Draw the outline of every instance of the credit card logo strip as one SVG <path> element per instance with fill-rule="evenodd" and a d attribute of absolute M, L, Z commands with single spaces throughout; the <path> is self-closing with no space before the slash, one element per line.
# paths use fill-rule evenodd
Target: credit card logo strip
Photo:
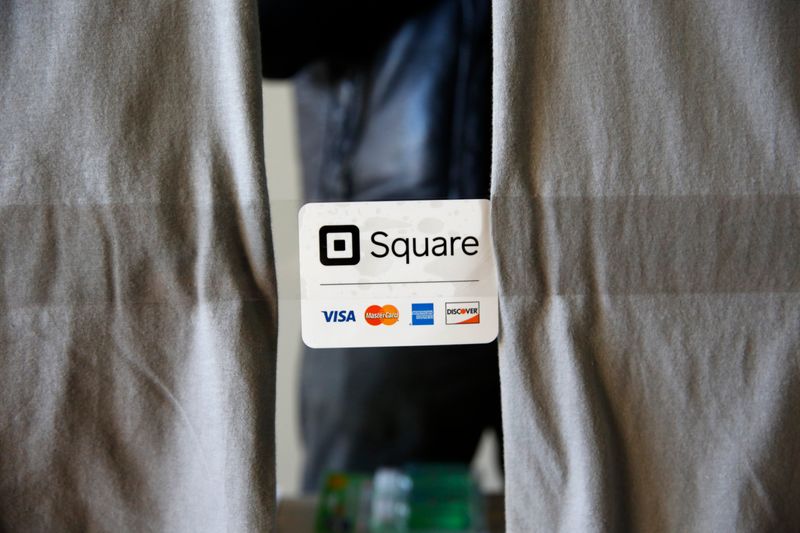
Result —
<path fill-rule="evenodd" d="M 476 301 L 474 302 L 447 302 L 445 305 L 445 321 L 447 325 L 480 324 L 480 303 Z"/>
<path fill-rule="evenodd" d="M 412 311 L 411 309 L 412 318 L 411 325 L 415 326 L 424 325 L 434 325 L 434 303 L 412 303 Z"/>
<path fill-rule="evenodd" d="M 321 312 L 326 323 L 335 323 L 356 322 L 355 313 L 353 310 L 322 310 Z"/>
<path fill-rule="evenodd" d="M 376 305 L 372 305 L 367 308 L 364 314 L 365 319 L 367 323 L 373 326 L 385 325 L 388 326 L 394 325 L 399 319 L 399 311 L 395 306 L 387 304 L 382 306 Z"/>
<path fill-rule="evenodd" d="M 358 227 L 354 225 L 326 225 L 319 228 L 319 258 L 321 263 L 326 266 L 357 265 L 360 261 L 360 232 Z"/>

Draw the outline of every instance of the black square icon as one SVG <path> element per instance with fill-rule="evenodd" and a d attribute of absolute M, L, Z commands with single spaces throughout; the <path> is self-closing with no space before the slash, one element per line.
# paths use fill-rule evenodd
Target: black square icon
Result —
<path fill-rule="evenodd" d="M 319 231 L 319 244 L 320 262 L 324 265 L 328 266 L 351 265 L 359 264 L 360 258 L 360 233 L 358 227 L 354 225 L 331 225 L 329 226 L 322 226 Z"/>

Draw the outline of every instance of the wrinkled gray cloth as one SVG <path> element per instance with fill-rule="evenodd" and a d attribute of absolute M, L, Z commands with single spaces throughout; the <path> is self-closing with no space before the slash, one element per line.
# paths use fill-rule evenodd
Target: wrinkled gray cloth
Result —
<path fill-rule="evenodd" d="M 494 3 L 494 77 L 493 218 L 499 268 L 502 320 L 500 357 L 505 444 L 508 531 L 626 531 L 665 532 L 800 531 L 800 18 L 797 1 L 538 1 L 500 0 Z"/>
<path fill-rule="evenodd" d="M 253 1 L 186 2 L 60 1 L 46 3 L 4 0 L 0 5 L 0 531 L 258 531 L 271 529 L 273 506 L 273 423 L 276 322 L 276 297 L 262 156 L 258 32 Z"/>

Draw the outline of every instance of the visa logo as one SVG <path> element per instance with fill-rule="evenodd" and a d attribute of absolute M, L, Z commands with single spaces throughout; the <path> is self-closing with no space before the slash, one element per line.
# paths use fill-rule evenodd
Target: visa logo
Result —
<path fill-rule="evenodd" d="M 322 311 L 325 321 L 329 323 L 334 322 L 334 323 L 347 322 L 356 322 L 354 311 L 352 310 L 333 310 L 331 311 Z"/>

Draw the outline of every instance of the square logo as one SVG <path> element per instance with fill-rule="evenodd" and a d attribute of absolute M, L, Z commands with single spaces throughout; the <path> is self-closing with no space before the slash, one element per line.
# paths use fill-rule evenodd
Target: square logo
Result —
<path fill-rule="evenodd" d="M 412 303 L 412 308 L 411 312 L 412 320 L 411 324 L 415 326 L 420 325 L 434 325 L 434 310 L 433 303 Z"/>
<path fill-rule="evenodd" d="M 465 302 L 445 303 L 446 324 L 451 325 L 476 324 L 480 324 L 480 302 Z"/>
<path fill-rule="evenodd" d="M 359 263 L 360 259 L 360 235 L 359 228 L 354 225 L 326 225 L 319 228 L 319 252 L 320 262 L 325 266 L 355 265 Z"/>

